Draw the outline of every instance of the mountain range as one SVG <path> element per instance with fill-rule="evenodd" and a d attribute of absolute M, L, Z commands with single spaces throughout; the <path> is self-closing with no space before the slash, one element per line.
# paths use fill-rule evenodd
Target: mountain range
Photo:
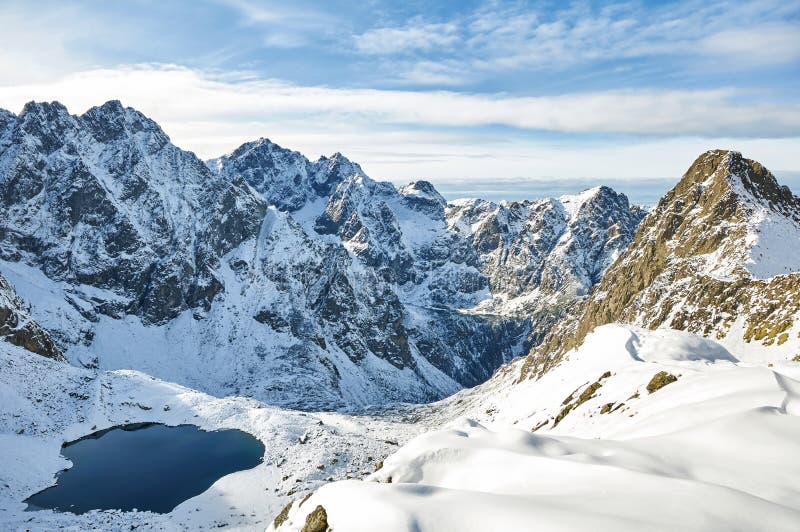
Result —
<path fill-rule="evenodd" d="M 277 531 L 380 530 L 797 530 L 800 519 L 796 480 L 800 470 L 800 351 L 800 200 L 762 165 L 728 149 L 702 153 L 657 205 L 646 211 L 606 186 L 556 198 L 498 203 L 476 199 L 445 200 L 428 181 L 399 186 L 373 180 L 340 153 L 314 161 L 263 138 L 207 162 L 175 146 L 155 122 L 114 100 L 75 117 L 60 103 L 28 103 L 19 115 L 0 110 L 0 449 L 0 529 L 223 529 Z M 62 444 L 108 428 L 133 423 L 192 424 L 208 430 L 239 428 L 265 444 L 263 463 L 222 479 L 165 515 L 146 511 L 30 512 L 22 500 L 56 482 L 54 475 L 70 465 L 60 453 Z"/>
<path fill-rule="evenodd" d="M 800 462 L 793 458 L 800 449 L 800 204 L 800 199 L 779 184 L 766 168 L 734 151 L 710 150 L 699 157 L 679 181 L 642 220 L 626 248 L 610 264 L 585 298 L 580 298 L 529 353 L 502 366 L 487 382 L 416 410 L 415 420 L 432 426 L 382 461 L 379 468 L 365 479 L 333 482 L 289 503 L 266 530 L 280 532 L 306 532 L 321 522 L 336 529 L 369 530 L 379 522 L 382 530 L 626 530 L 797 530 L 800 520 L 795 477 L 800 471 Z"/>
<path fill-rule="evenodd" d="M 401 188 L 368 178 L 359 166 L 338 153 L 314 161 L 263 138 L 241 146 L 229 154 L 207 162 L 174 146 L 155 122 L 113 100 L 75 117 L 60 103 L 28 103 L 19 115 L 0 112 L 0 269 L 32 307 L 30 311 L 72 363 L 104 369 L 135 369 L 217 395 L 244 394 L 275 404 L 300 408 L 346 408 L 400 401 L 425 403 L 486 380 L 496 368 L 535 345 L 575 302 L 585 297 L 604 271 L 625 248 L 644 213 L 606 186 L 555 199 L 497 204 L 478 200 L 448 203 L 429 182 L 418 181 Z"/>

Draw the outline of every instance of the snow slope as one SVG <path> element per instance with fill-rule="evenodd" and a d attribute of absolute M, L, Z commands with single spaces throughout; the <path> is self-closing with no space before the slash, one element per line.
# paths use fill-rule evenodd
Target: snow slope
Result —
<path fill-rule="evenodd" d="M 795 530 L 800 523 L 798 477 L 800 469 L 800 363 L 787 361 L 767 365 L 741 361 L 739 355 L 712 341 L 686 332 L 606 325 L 589 335 L 581 348 L 569 352 L 561 363 L 538 380 L 517 381 L 519 360 L 482 386 L 460 392 L 440 403 L 375 412 L 372 416 L 298 412 L 270 407 L 250 398 L 232 397 L 219 399 L 133 371 L 102 371 L 77 368 L 45 358 L 9 344 L 0 343 L 0 452 L 4 458 L 0 482 L 0 529 L 50 530 L 57 527 L 186 530 L 214 527 L 235 530 L 264 530 L 287 502 L 294 501 L 280 530 L 301 530 L 307 514 L 321 504 L 333 530 L 587 530 Z M 237 428 L 255 435 L 266 445 L 263 465 L 222 478 L 203 494 L 184 503 L 169 514 L 103 511 L 76 516 L 45 511 L 27 513 L 21 500 L 51 484 L 57 471 L 69 465 L 58 455 L 61 443 L 109 426 L 142 421 L 195 424 L 207 429 Z M 677 380 L 649 394 L 647 385 L 660 370 L 677 376 Z M 555 420 L 569 404 L 570 408 L 554 428 Z"/>
<path fill-rule="evenodd" d="M 310 512 L 320 504 L 326 511 L 329 525 L 335 530 L 433 531 L 438 530 L 797 530 L 800 525 L 800 458 L 800 364 L 788 361 L 769 367 L 745 363 L 716 342 L 680 331 L 653 331 L 607 324 L 588 336 L 582 347 L 569 353 L 561 364 L 536 381 L 526 380 L 516 384 L 513 366 L 500 378 L 447 399 L 431 415 L 443 422 L 461 415 L 443 429 L 419 436 L 384 461 L 383 467 L 366 481 L 337 482 L 321 488 L 301 506 L 294 504 L 280 530 L 300 530 Z M 649 394 L 645 387 L 660 370 L 677 376 L 677 380 Z M 571 403 L 572 407 L 553 429 L 554 420 Z M 580 402 L 581 394 L 591 387 L 587 400 Z"/>

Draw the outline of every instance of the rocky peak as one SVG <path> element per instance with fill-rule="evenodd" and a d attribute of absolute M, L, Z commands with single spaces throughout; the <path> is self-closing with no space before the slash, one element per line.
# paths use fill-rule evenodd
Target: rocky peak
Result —
<path fill-rule="evenodd" d="M 207 307 L 221 286 L 212 271 L 218 257 L 258 230 L 264 207 L 243 183 L 216 177 L 194 154 L 175 148 L 158 125 L 140 113 L 113 101 L 91 109 L 81 117 L 71 116 L 61 103 L 29 103 L 14 123 L 8 149 L 0 152 L 0 198 L 7 208 L 0 214 L 0 233 L 3 239 L 3 258 L 38 264 L 50 278 L 96 286 L 119 294 L 115 305 L 103 308 L 109 314 L 131 313 L 144 316 L 147 321 L 161 322 L 192 306 Z"/>
<path fill-rule="evenodd" d="M 282 210 L 293 211 L 302 207 L 309 198 L 308 171 L 309 162 L 301 154 L 281 147 L 264 137 L 245 143 L 229 154 L 206 163 L 213 169 L 227 178 L 242 178 L 269 202 Z"/>
<path fill-rule="evenodd" d="M 282 147 L 265 137 L 259 137 L 258 139 L 244 143 L 229 154 L 217 159 L 218 161 L 235 160 L 244 159 L 252 163 L 258 163 L 268 167 L 273 164 L 276 158 L 294 155 L 294 156 L 303 157 L 299 153 Z"/>
<path fill-rule="evenodd" d="M 760 202 L 772 210 L 796 219 L 800 210 L 800 198 L 795 197 L 788 187 L 780 185 L 772 173 L 759 162 L 743 157 L 740 152 L 724 150 L 709 150 L 696 159 L 673 190 L 666 194 L 659 203 L 659 208 L 663 208 L 666 204 L 672 203 L 678 198 L 686 198 L 693 195 L 698 197 L 702 195 L 702 203 L 727 203 L 733 208 L 733 202 L 746 203 Z"/>
<path fill-rule="evenodd" d="M 327 196 L 336 188 L 338 184 L 351 177 L 357 177 L 366 178 L 366 176 L 361 168 L 358 164 L 351 161 L 346 157 L 337 151 L 334 155 L 329 158 L 324 156 L 314 163 L 312 163 L 312 172 L 313 178 L 311 185 L 318 196 Z"/>
<path fill-rule="evenodd" d="M 415 181 L 399 189 L 399 192 L 404 198 L 405 203 L 411 208 L 428 214 L 428 215 L 443 219 L 445 213 L 446 201 L 430 182 L 426 181 Z"/>
<path fill-rule="evenodd" d="M 42 120 L 51 122 L 63 116 L 70 116 L 66 107 L 58 101 L 44 102 L 29 101 L 24 106 L 22 111 L 19 115 L 19 119 L 34 120 Z"/>
<path fill-rule="evenodd" d="M 795 257 L 786 257 L 786 253 L 775 248 L 776 240 L 800 232 L 800 199 L 793 196 L 788 188 L 780 185 L 771 173 L 760 163 L 743 157 L 736 151 L 711 150 L 698 157 L 673 189 L 664 196 L 643 223 L 641 229 L 653 245 L 663 243 L 676 258 L 694 258 L 703 271 L 725 278 L 744 276 L 769 277 L 778 273 L 788 273 L 800 264 L 800 253 L 794 253 Z M 785 268 L 777 270 L 771 266 L 771 255 L 777 252 L 781 254 Z M 671 254 L 664 254 L 665 261 Z"/>
<path fill-rule="evenodd" d="M 349 177 L 356 176 L 366 177 L 358 164 L 352 162 L 339 153 L 312 162 L 298 152 L 284 148 L 263 137 L 255 141 L 245 143 L 229 154 L 207 162 L 208 168 L 229 178 L 241 177 L 271 204 L 282 210 L 292 212 L 299 210 L 310 201 L 329 196 L 339 184 Z"/>
<path fill-rule="evenodd" d="M 644 218 L 629 246 L 607 271 L 579 312 L 577 321 L 563 324 L 552 331 L 541 346 L 529 356 L 529 366 L 547 370 L 567 350 L 580 344 L 586 335 L 597 326 L 613 322 L 623 322 L 651 328 L 668 327 L 711 336 L 720 341 L 747 342 L 755 340 L 777 345 L 785 343 L 800 309 L 800 249 L 788 243 L 800 241 L 800 202 L 760 164 L 732 151 L 712 150 L 698 157 L 681 179 Z"/>
<path fill-rule="evenodd" d="M 410 195 L 421 196 L 429 198 L 444 202 L 444 199 L 429 181 L 419 180 L 410 183 L 400 189 L 400 193 L 407 196 Z"/>
<path fill-rule="evenodd" d="M 619 193 L 607 186 L 602 185 L 588 189 L 577 195 L 577 196 L 584 201 L 582 206 L 593 205 L 610 202 L 618 203 L 628 209 L 630 206 L 627 196 L 623 193 Z"/>
<path fill-rule="evenodd" d="M 725 156 L 721 166 L 725 169 L 724 173 L 733 186 L 740 182 L 746 192 L 758 200 L 768 205 L 770 209 L 800 221 L 800 198 L 796 197 L 786 185 L 780 185 L 772 173 L 758 162 L 750 159 L 743 158 L 740 152 L 730 151 Z"/>
<path fill-rule="evenodd" d="M 22 111 L 17 117 L 15 135 L 17 139 L 27 136 L 32 139 L 45 154 L 50 154 L 63 146 L 69 132 L 75 128 L 74 118 L 68 112 L 66 108 L 59 102 L 31 102 L 26 103 Z"/>
<path fill-rule="evenodd" d="M 153 138 L 156 150 L 169 143 L 170 139 L 163 131 L 158 124 L 133 108 L 123 106 L 119 100 L 111 100 L 100 106 L 93 107 L 80 117 L 81 121 L 91 130 L 92 134 L 96 140 L 103 143 L 124 140 L 138 133 L 143 133 Z"/>
<path fill-rule="evenodd" d="M 491 272 L 493 292 L 514 298 L 539 289 L 551 294 L 562 292 L 572 297 L 584 295 L 629 242 L 643 214 L 638 208 L 631 208 L 625 195 L 619 194 L 607 187 L 597 187 L 577 194 L 537 201 L 523 201 L 494 203 L 476 200 L 462 200 L 449 205 L 447 219 L 452 227 L 471 233 L 473 245 L 481 256 L 486 269 Z"/>

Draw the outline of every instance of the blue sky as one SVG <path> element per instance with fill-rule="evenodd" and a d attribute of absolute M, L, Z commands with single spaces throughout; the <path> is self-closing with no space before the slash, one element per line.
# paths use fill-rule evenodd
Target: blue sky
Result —
<path fill-rule="evenodd" d="M 1 2 L 0 7 L 0 106 L 18 112 L 26 100 L 61 100 L 75 113 L 114 97 L 158 120 L 177 144 L 206 158 L 218 155 L 260 135 L 312 157 L 341 151 L 360 163 L 371 176 L 400 183 L 419 178 L 431 180 L 452 195 L 479 189 L 498 196 L 567 191 L 593 182 L 614 181 L 638 200 L 679 176 L 697 154 L 712 147 L 733 148 L 761 161 L 796 188 L 800 141 L 800 1 L 573 2 L 473 1 L 450 2 L 312 1 L 199 0 L 162 2 L 149 0 L 120 2 Z"/>

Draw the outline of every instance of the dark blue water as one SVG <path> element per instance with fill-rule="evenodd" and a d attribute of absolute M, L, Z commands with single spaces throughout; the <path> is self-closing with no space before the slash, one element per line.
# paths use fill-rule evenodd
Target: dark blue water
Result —
<path fill-rule="evenodd" d="M 171 427 L 160 424 L 137 424 L 117 427 L 94 433 L 78 440 L 64 444 L 62 454 L 74 463 L 71 468 L 58 474 L 56 485 L 27 498 L 28 510 L 51 509 L 81 514 L 93 509 L 146 510 L 159 513 L 168 513 L 182 502 L 205 491 L 218 479 L 233 472 L 252 468 L 261 463 L 265 449 L 261 442 L 249 434 L 238 430 L 204 431 L 195 426 L 185 425 Z"/>

